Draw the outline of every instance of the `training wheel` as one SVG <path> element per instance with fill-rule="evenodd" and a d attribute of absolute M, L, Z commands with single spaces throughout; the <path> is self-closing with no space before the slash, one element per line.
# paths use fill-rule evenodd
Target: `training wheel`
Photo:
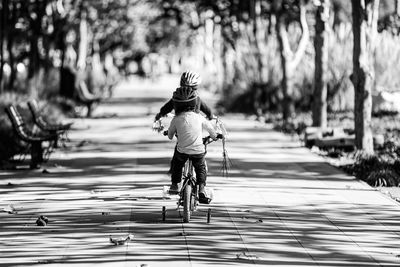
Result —
<path fill-rule="evenodd" d="M 162 221 L 165 221 L 166 219 L 166 208 L 164 205 L 162 208 Z"/>

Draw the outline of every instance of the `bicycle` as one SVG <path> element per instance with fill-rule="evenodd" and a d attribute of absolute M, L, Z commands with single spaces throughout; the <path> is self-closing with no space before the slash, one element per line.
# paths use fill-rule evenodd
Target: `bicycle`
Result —
<path fill-rule="evenodd" d="M 199 188 L 197 184 L 197 180 L 194 174 L 194 169 L 190 156 L 183 167 L 182 178 L 182 186 L 180 190 L 177 194 L 179 194 L 179 198 L 177 203 L 178 207 L 183 206 L 183 222 L 187 223 L 191 221 L 190 220 L 192 214 L 197 208 L 199 200 Z M 217 139 L 224 139 L 226 134 L 226 130 L 224 126 L 221 121 L 217 117 L 216 122 L 218 130 L 224 134 L 218 134 Z M 168 131 L 164 131 L 165 128 L 160 119 L 153 124 L 153 129 L 159 132 L 163 130 L 163 135 L 168 135 Z M 206 136 L 208 137 L 203 138 L 203 144 L 206 146 L 211 143 L 215 141 L 210 136 Z M 208 204 L 211 202 L 211 198 L 207 198 L 207 203 L 203 204 Z"/>
<path fill-rule="evenodd" d="M 184 165 L 184 169 L 182 175 L 182 185 L 181 189 L 179 193 L 178 207 L 183 205 L 183 221 L 187 223 L 190 221 L 191 215 L 197 208 L 199 200 L 199 187 L 197 184 L 197 180 L 194 174 L 194 170 L 192 162 L 190 158 L 189 158 Z M 203 143 L 205 146 L 209 144 L 214 141 L 211 137 L 207 136 L 209 137 L 203 138 Z M 211 198 L 207 198 L 207 202 L 203 204 L 208 204 L 211 202 Z"/>

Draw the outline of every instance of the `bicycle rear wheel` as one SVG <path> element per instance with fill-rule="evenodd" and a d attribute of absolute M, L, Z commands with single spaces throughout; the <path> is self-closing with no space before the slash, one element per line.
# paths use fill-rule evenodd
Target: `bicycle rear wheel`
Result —
<path fill-rule="evenodd" d="M 191 221 L 190 220 L 192 209 L 192 202 L 193 204 L 192 195 L 192 185 L 189 183 L 188 183 L 185 188 L 183 194 L 183 221 L 187 223 L 187 222 Z"/>

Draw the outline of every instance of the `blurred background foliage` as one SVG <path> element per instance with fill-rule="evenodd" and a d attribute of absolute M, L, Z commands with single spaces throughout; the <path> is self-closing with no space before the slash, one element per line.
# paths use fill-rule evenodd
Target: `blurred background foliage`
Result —
<path fill-rule="evenodd" d="M 187 69 L 199 72 L 204 78 L 204 88 L 217 95 L 220 111 L 232 111 L 260 115 L 270 112 L 281 112 L 285 96 L 282 90 L 282 61 L 277 28 L 277 20 L 283 17 L 292 50 L 299 48 L 304 30 L 299 22 L 301 3 L 305 3 L 307 24 L 309 29 L 308 43 L 299 63 L 292 74 L 293 91 L 291 97 L 297 110 L 310 111 L 313 104 L 314 65 L 315 51 L 312 40 L 315 34 L 315 16 L 317 1 L 275 0 L 268 1 L 252 0 L 3 0 L 1 4 L 0 45 L 0 102 L 1 108 L 10 102 L 18 102 L 22 99 L 41 98 L 42 104 L 51 103 L 51 109 L 73 110 L 75 103 L 77 83 L 84 80 L 92 93 L 107 96 L 112 95 L 112 89 L 121 78 L 134 74 L 153 79 L 167 73 L 179 73 Z M 352 71 L 352 47 L 351 2 L 346 0 L 332 0 L 329 16 L 329 54 L 327 79 L 328 93 L 328 110 L 337 112 L 352 110 L 354 103 L 354 90 L 349 77 Z M 378 49 L 375 54 L 376 88 L 397 92 L 400 81 L 399 68 L 400 61 L 398 1 L 381 0 L 380 9 Z"/>
<path fill-rule="evenodd" d="M 279 89 L 282 72 L 276 33 L 274 26 L 278 4 L 288 15 L 288 28 L 291 45 L 295 47 L 302 33 L 298 23 L 298 1 L 261 1 L 259 15 L 252 14 L 255 1 L 233 0 L 199 1 L 171 0 L 158 0 L 154 1 L 136 0 L 3 0 L 1 7 L 1 35 L 2 43 L 1 63 L 3 70 L 1 77 L 1 92 L 10 91 L 36 96 L 58 96 L 60 90 L 61 66 L 65 65 L 66 57 L 74 57 L 72 66 L 84 73 L 82 78 L 89 82 L 92 92 L 105 87 L 110 80 L 107 74 L 118 75 L 140 74 L 146 76 L 155 76 L 165 73 L 178 73 L 188 68 L 202 73 L 205 78 L 205 88 L 224 94 L 222 107 L 235 110 L 234 102 L 238 95 L 245 95 L 250 98 L 255 94 L 263 95 L 262 103 L 256 104 L 264 109 L 279 109 L 279 101 L 282 97 Z M 352 91 L 349 81 L 352 51 L 351 6 L 348 1 L 333 0 L 331 4 L 329 39 L 329 105 L 332 110 L 352 109 Z M 377 84 L 389 90 L 397 90 L 399 76 L 394 74 L 398 68 L 398 19 L 393 1 L 381 1 L 379 42 L 381 46 L 376 52 Z M 313 44 L 309 42 L 306 52 L 294 76 L 294 96 L 297 106 L 308 111 L 312 102 L 312 91 L 314 60 Z M 314 3 L 307 4 L 307 19 L 310 29 L 310 41 L 313 37 L 314 15 Z M 246 107 L 242 111 L 253 112 L 254 107 Z"/>

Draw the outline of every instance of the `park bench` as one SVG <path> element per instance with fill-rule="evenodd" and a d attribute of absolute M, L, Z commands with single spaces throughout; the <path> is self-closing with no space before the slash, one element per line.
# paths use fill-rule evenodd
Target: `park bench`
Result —
<path fill-rule="evenodd" d="M 90 92 L 85 82 L 83 81 L 81 81 L 77 87 L 77 98 L 78 102 L 82 103 L 82 104 L 86 105 L 87 109 L 87 113 L 86 117 L 91 117 L 92 109 L 93 104 L 99 103 L 100 102 L 102 98 Z"/>
<path fill-rule="evenodd" d="M 354 149 L 355 145 L 355 137 L 353 129 L 345 129 L 340 127 L 330 128 L 311 127 L 307 127 L 305 131 L 304 138 L 305 146 L 311 148 L 312 146 L 316 146 L 323 149 L 333 148 Z"/>
<path fill-rule="evenodd" d="M 17 136 L 23 141 L 30 145 L 30 152 L 31 158 L 30 167 L 31 169 L 38 168 L 44 160 L 43 154 L 44 152 L 42 145 L 43 142 L 47 141 L 51 143 L 56 140 L 57 136 L 58 135 L 54 134 L 43 132 L 34 133 L 26 127 L 26 124 L 17 109 L 12 105 L 6 107 L 5 110 L 12 124 L 13 129 Z"/>
<path fill-rule="evenodd" d="M 40 112 L 38 104 L 36 100 L 31 100 L 29 101 L 28 102 L 28 106 L 30 111 L 32 115 L 33 121 L 42 131 L 46 131 L 52 134 L 57 136 L 57 138 L 55 141 L 54 147 L 58 147 L 58 141 L 61 136 L 67 133 L 68 130 L 70 130 L 72 123 L 60 124 L 52 124 L 47 121 L 42 115 Z"/>

